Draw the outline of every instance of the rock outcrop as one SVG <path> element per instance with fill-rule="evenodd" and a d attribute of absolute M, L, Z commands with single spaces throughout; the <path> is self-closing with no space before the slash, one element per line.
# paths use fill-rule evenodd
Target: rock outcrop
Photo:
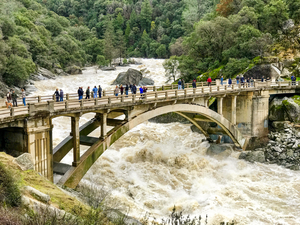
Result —
<path fill-rule="evenodd" d="M 244 76 L 245 78 L 249 78 L 253 77 L 255 79 L 261 79 L 262 75 L 263 76 L 266 78 L 274 79 L 277 80 L 280 76 L 281 73 L 279 69 L 276 67 L 270 64 L 264 64 L 260 65 L 256 65 L 252 68 L 245 72 Z"/>
<path fill-rule="evenodd" d="M 82 69 L 80 67 L 73 65 L 75 66 L 70 66 L 66 68 L 65 67 L 65 72 L 72 75 L 78 74 L 82 74 Z"/>
<path fill-rule="evenodd" d="M 126 71 L 128 72 L 123 72 L 119 73 L 119 74 L 115 80 L 112 84 L 114 85 L 118 85 L 123 84 L 121 85 L 131 84 L 135 84 L 139 86 L 154 85 L 154 81 L 148 78 L 144 78 L 142 72 L 139 71 L 131 68 L 130 68 Z"/>
<path fill-rule="evenodd" d="M 32 157 L 30 153 L 25 153 L 23 154 L 18 157 L 14 159 L 14 162 L 24 171 L 28 170 L 32 170 L 34 169 L 34 165 Z"/>
<path fill-rule="evenodd" d="M 270 103 L 269 116 L 269 120 L 272 121 L 285 121 L 300 122 L 300 107 L 295 101 L 293 98 L 283 97 L 285 98 L 276 98 Z"/>

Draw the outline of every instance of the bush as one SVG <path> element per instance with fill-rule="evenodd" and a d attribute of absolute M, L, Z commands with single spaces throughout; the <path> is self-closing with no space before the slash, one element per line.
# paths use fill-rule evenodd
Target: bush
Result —
<path fill-rule="evenodd" d="M 6 205 L 13 206 L 11 207 L 19 206 L 21 203 L 21 193 L 15 180 L 12 175 L 4 166 L 0 161 L 0 202 L 4 203 Z"/>

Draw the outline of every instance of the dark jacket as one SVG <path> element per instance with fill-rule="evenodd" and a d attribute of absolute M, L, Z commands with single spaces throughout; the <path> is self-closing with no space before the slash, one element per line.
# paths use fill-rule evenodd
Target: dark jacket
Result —
<path fill-rule="evenodd" d="M 58 90 L 56 90 L 55 93 L 54 93 L 56 97 L 59 97 L 60 95 Z"/>
<path fill-rule="evenodd" d="M 64 94 L 62 90 L 60 92 L 60 97 L 63 98 Z"/>
<path fill-rule="evenodd" d="M 135 95 L 137 90 L 136 86 L 132 86 L 132 91 Z"/>
<path fill-rule="evenodd" d="M 179 79 L 178 84 L 179 85 L 183 84 L 182 83 Z"/>
<path fill-rule="evenodd" d="M 15 93 L 12 93 L 11 95 L 13 100 L 16 100 L 18 97 L 19 96 Z"/>
<path fill-rule="evenodd" d="M 126 91 L 130 90 L 129 89 L 128 85 L 126 85 L 125 90 Z"/>
<path fill-rule="evenodd" d="M 86 91 L 86 95 L 89 96 L 90 95 L 90 91 L 89 87 Z"/>

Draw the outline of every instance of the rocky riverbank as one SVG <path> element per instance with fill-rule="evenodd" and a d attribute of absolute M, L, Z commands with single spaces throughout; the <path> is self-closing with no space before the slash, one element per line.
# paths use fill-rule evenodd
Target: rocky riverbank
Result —
<path fill-rule="evenodd" d="M 277 126 L 276 130 L 270 132 L 268 136 L 269 140 L 266 146 L 262 147 L 263 148 L 258 148 L 253 151 L 246 151 L 241 153 L 239 157 L 241 159 L 252 162 L 258 162 L 270 164 L 275 164 L 280 165 L 293 170 L 299 170 L 300 160 L 300 133 L 296 127 L 288 121 L 282 122 L 277 122 L 273 125 Z"/>

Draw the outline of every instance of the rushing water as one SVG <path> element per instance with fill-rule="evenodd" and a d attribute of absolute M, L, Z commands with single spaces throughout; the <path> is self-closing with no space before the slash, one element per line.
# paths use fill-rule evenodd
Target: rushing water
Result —
<path fill-rule="evenodd" d="M 203 215 L 208 214 L 208 224 L 217 224 L 221 221 L 229 221 L 234 220 L 239 224 L 300 224 L 300 172 L 292 171 L 276 165 L 267 165 L 259 163 L 250 163 L 237 159 L 238 153 L 233 151 L 229 157 L 212 157 L 205 154 L 209 145 L 201 134 L 191 132 L 189 125 L 177 123 L 165 124 L 157 124 L 148 122 L 138 126 L 123 136 L 101 156 L 84 177 L 82 184 L 93 184 L 111 192 L 111 198 L 120 203 L 124 211 L 129 210 L 129 215 L 139 219 L 149 212 L 157 218 L 162 217 L 168 217 L 174 205 L 186 214 L 195 215 Z M 34 82 L 37 89 L 36 94 L 52 94 L 55 88 L 63 88 L 65 92 L 76 92 L 78 86 L 91 86 L 100 84 L 108 88 L 119 72 L 127 70 L 129 68 L 120 68 L 116 71 L 104 72 L 98 70 L 97 75 L 94 68 L 89 68 L 81 75 L 63 77 L 53 80 Z M 155 80 L 155 84 L 161 85 L 165 82 L 164 71 L 162 67 L 162 60 L 143 59 L 144 66 L 131 66 L 135 68 L 147 67 L 150 72 L 149 77 Z M 70 119 L 62 117 L 53 120 L 54 128 L 53 132 L 54 146 L 70 133 Z M 80 124 L 84 123 L 95 115 L 89 114 L 81 117 Z M 64 162 L 71 163 L 72 159 L 71 153 L 64 158 Z M 98 137 L 99 129 L 90 134 Z M 87 148 L 82 147 L 82 153 Z"/>

